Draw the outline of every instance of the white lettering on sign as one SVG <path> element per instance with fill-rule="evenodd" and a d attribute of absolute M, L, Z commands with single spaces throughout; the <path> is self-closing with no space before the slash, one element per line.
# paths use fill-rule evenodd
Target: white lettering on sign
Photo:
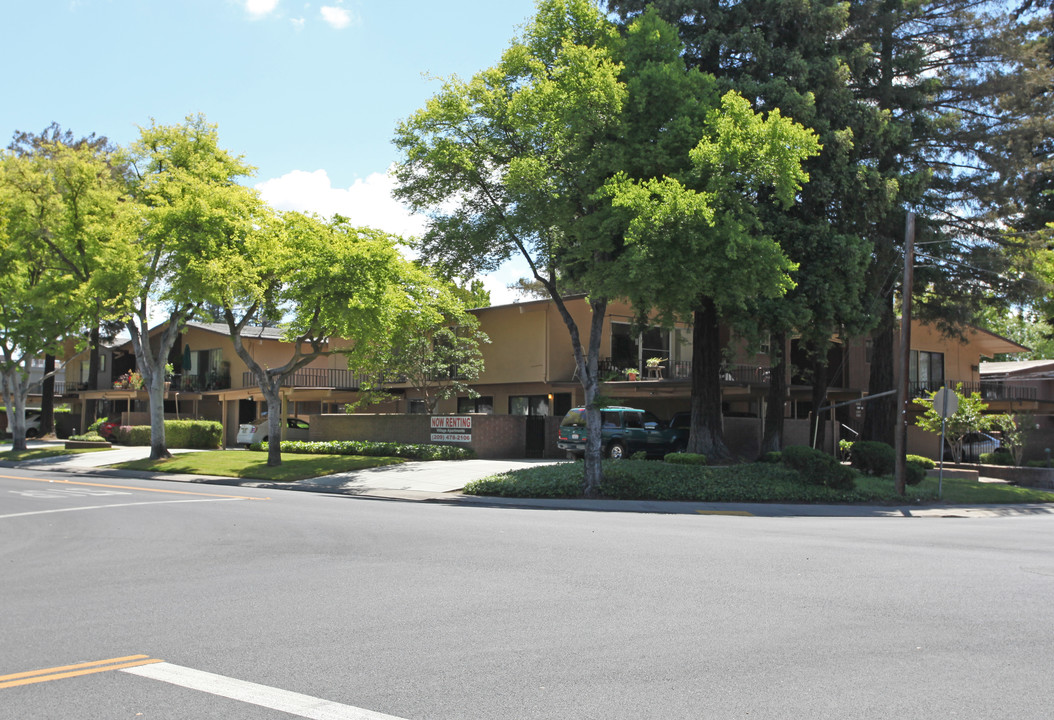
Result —
<path fill-rule="evenodd" d="M 469 416 L 434 416 L 430 418 L 432 430 L 471 430 L 472 426 L 472 418 Z"/>

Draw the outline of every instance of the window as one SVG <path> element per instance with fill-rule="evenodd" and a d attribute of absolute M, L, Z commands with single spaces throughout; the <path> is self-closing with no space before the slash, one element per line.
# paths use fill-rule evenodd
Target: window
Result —
<path fill-rule="evenodd" d="M 457 413 L 472 413 L 493 414 L 493 396 L 481 396 L 476 398 L 464 397 L 457 397 Z"/>
<path fill-rule="evenodd" d="M 664 364 L 672 361 L 671 348 L 673 331 L 657 327 L 651 327 L 638 334 L 634 334 L 629 323 L 613 322 L 611 326 L 611 361 L 617 367 L 638 367 L 649 358 L 658 357 Z M 690 348 L 690 333 L 688 337 Z"/>
<path fill-rule="evenodd" d="M 427 414 L 427 407 L 425 401 L 420 399 L 412 399 L 408 401 L 408 414 Z"/>
<path fill-rule="evenodd" d="M 910 354 L 909 367 L 909 380 L 912 385 L 923 390 L 938 390 L 944 383 L 944 353 L 935 352 L 917 351 L 913 350 Z"/>
<path fill-rule="evenodd" d="M 550 414 L 549 399 L 547 395 L 529 395 L 525 396 L 509 396 L 509 415 L 547 416 Z"/>

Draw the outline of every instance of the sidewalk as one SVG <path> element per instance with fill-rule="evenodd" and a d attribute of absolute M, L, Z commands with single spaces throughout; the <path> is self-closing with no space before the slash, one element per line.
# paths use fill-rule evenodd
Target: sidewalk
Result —
<path fill-rule="evenodd" d="M 499 507 L 524 509 L 707 515 L 742 517 L 813 517 L 898 518 L 1054 516 L 1054 505 L 1036 504 L 970 506 L 950 505 L 871 506 L 672 502 L 589 499 L 539 499 L 466 496 L 458 492 L 467 482 L 510 469 L 563 461 L 527 459 L 410 462 L 285 483 L 225 477 L 109 469 L 107 465 L 148 457 L 149 447 L 121 447 L 104 451 L 21 462 L 0 462 L 0 467 L 22 467 L 36 470 L 105 477 L 124 477 L 151 480 L 327 493 L 384 499 L 453 504 L 469 507 Z M 31 441 L 30 447 L 47 446 L 45 441 Z M 172 450 L 176 452 L 195 452 L 191 450 Z M 0 451 L 10 448 L 0 445 Z"/>

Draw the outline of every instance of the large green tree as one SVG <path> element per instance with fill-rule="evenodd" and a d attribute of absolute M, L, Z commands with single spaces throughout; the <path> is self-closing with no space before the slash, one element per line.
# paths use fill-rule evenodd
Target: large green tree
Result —
<path fill-rule="evenodd" d="M 607 304 L 614 298 L 630 297 L 640 308 L 653 293 L 656 260 L 630 228 L 631 223 L 658 225 L 657 215 L 698 228 L 725 203 L 735 205 L 737 200 L 705 190 L 697 193 L 664 178 L 714 165 L 734 176 L 741 169 L 724 160 L 748 158 L 756 146 L 723 143 L 734 136 L 736 119 L 724 116 L 710 78 L 684 69 L 676 32 L 650 14 L 621 34 L 593 3 L 583 0 L 550 0 L 539 3 L 537 15 L 495 68 L 481 72 L 467 82 L 451 78 L 425 108 L 399 126 L 396 142 L 406 157 L 396 170 L 400 196 L 418 210 L 433 212 L 423 244 L 425 255 L 451 267 L 492 267 L 514 254 L 520 254 L 556 305 L 568 329 L 586 400 L 588 437 L 584 490 L 593 494 L 601 484 L 598 360 Z M 562 302 L 567 286 L 586 291 L 591 313 L 587 337 Z M 663 261 L 674 255 L 678 266 L 686 266 L 685 257 L 664 249 Z M 695 162 L 689 154 L 705 138 Z M 667 233 L 668 242 L 677 243 L 681 237 Z"/>
<path fill-rule="evenodd" d="M 25 419 L 30 361 L 42 354 L 58 354 L 63 340 L 82 325 L 87 305 L 83 284 L 67 272 L 55 271 L 49 249 L 39 240 L 43 228 L 47 228 L 56 199 L 48 193 L 30 192 L 26 183 L 47 185 L 47 178 L 36 168 L 27 168 L 28 159 L 0 151 L 0 388 L 7 413 L 14 449 L 26 449 Z M 42 196 L 48 198 L 47 209 L 43 211 L 38 201 Z"/>
<path fill-rule="evenodd" d="M 165 367 L 179 332 L 202 304 L 223 248 L 231 239 L 254 234 L 263 218 L 263 207 L 255 192 L 237 183 L 252 172 L 252 168 L 219 146 L 217 129 L 201 116 L 192 116 L 181 125 L 152 125 L 141 129 L 139 138 L 128 150 L 132 194 L 141 217 L 133 258 L 111 270 L 112 282 L 125 287 L 123 310 L 139 370 L 148 391 L 151 426 L 151 460 L 170 456 L 165 440 L 164 419 Z M 166 318 L 161 331 L 152 337 L 149 322 L 161 313 Z"/>
<path fill-rule="evenodd" d="M 786 392 L 788 335 L 795 333 L 813 360 L 808 374 L 812 379 L 815 406 L 826 397 L 828 348 L 834 336 L 862 332 L 866 319 L 861 303 L 861 288 L 870 247 L 853 226 L 849 207 L 855 202 L 860 167 L 850 159 L 855 140 L 852 128 L 856 102 L 848 86 L 846 64 L 835 50 L 838 38 L 847 30 L 848 6 L 839 0 L 817 0 L 807 3 L 768 0 L 728 3 L 660 1 L 648 5 L 638 0 L 614 0 L 608 4 L 625 19 L 635 18 L 648 6 L 680 26 L 687 63 L 713 73 L 720 88 L 733 89 L 751 100 L 755 111 L 779 110 L 784 116 L 816 131 L 823 150 L 804 161 L 810 181 L 798 191 L 795 203 L 758 203 L 756 217 L 757 225 L 778 242 L 783 252 L 798 266 L 792 275 L 795 285 L 785 295 L 759 296 L 746 315 L 723 317 L 748 339 L 770 335 L 771 368 L 763 450 L 777 450 L 781 447 Z M 759 189 L 763 199 L 770 191 Z"/>
<path fill-rule="evenodd" d="M 85 322 L 89 340 L 88 389 L 95 389 L 100 367 L 99 350 L 103 336 L 112 338 L 121 325 L 115 318 L 115 301 L 121 289 L 110 286 L 107 269 L 120 264 L 129 251 L 129 242 L 134 233 L 133 212 L 127 197 L 121 153 L 104 138 L 91 135 L 81 138 L 53 123 L 40 134 L 17 132 L 8 150 L 19 159 L 12 164 L 6 180 L 19 194 L 30 209 L 35 227 L 35 241 L 43 251 L 44 260 L 53 271 L 68 274 L 81 286 L 91 308 Z M 46 377 L 42 395 L 42 433 L 51 399 L 50 383 Z M 94 406 L 88 413 L 94 419 Z"/>

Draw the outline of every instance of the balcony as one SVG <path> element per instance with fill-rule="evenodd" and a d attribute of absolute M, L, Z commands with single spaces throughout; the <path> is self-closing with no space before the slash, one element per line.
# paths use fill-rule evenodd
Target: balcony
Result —
<path fill-rule="evenodd" d="M 1038 396 L 1036 387 L 1019 386 L 996 382 L 967 382 L 948 380 L 947 386 L 955 389 L 963 395 L 969 395 L 975 392 L 979 393 L 982 399 L 987 402 L 998 401 L 1036 401 Z M 909 387 L 910 398 L 924 398 L 944 387 L 945 381 L 933 381 L 929 382 L 910 382 Z"/>
<path fill-rule="evenodd" d="M 356 390 L 370 378 L 365 374 L 347 370 L 324 368 L 304 368 L 285 378 L 282 383 L 282 387 L 311 388 L 325 388 L 343 390 Z M 257 384 L 252 372 L 243 372 L 241 388 L 256 387 Z"/>
<path fill-rule="evenodd" d="M 626 369 L 636 369 L 639 377 L 645 380 L 659 380 L 690 381 L 692 362 L 688 361 L 663 362 L 661 377 L 651 377 L 646 366 L 635 361 L 615 360 L 611 358 L 599 358 L 598 363 L 598 371 L 601 379 L 611 380 L 626 380 Z M 721 382 L 737 384 L 760 384 L 767 383 L 769 379 L 769 367 L 740 364 L 723 364 L 721 371 Z"/>

